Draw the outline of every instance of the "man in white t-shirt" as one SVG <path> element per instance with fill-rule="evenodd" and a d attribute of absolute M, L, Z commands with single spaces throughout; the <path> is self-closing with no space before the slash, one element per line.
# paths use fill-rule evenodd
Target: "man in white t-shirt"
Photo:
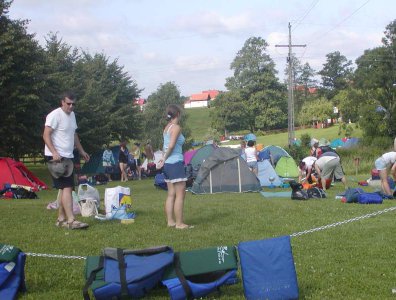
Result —
<path fill-rule="evenodd" d="M 48 164 L 48 168 L 51 174 L 55 188 L 60 190 L 58 197 L 59 203 L 59 211 L 56 226 L 74 229 L 86 228 L 89 225 L 81 222 L 74 220 L 72 192 L 74 187 L 73 164 L 72 160 L 74 147 L 77 149 L 84 160 L 88 161 L 90 157 L 84 150 L 80 142 L 76 132 L 77 126 L 74 112 L 75 104 L 75 97 L 72 93 L 68 92 L 62 95 L 61 100 L 61 107 L 57 108 L 47 115 L 45 125 L 43 136 L 45 144 L 45 158 Z"/>
<path fill-rule="evenodd" d="M 311 175 L 315 172 L 313 172 L 313 165 L 317 158 L 313 156 L 307 156 L 309 157 L 305 157 L 299 164 L 299 182 L 302 182 L 307 181 L 308 183 L 312 183 Z"/>

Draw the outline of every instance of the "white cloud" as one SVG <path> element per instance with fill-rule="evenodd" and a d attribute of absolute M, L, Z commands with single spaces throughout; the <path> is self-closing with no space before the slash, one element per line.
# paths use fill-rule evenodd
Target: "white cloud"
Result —
<path fill-rule="evenodd" d="M 241 14 L 228 17 L 212 11 L 206 12 L 198 12 L 193 15 L 188 15 L 180 17 L 179 19 L 175 21 L 173 27 L 178 30 L 189 31 L 199 33 L 205 35 L 216 35 L 223 34 L 232 35 L 251 30 L 255 27 L 255 23 L 250 14 L 246 13 L 241 13 Z"/>

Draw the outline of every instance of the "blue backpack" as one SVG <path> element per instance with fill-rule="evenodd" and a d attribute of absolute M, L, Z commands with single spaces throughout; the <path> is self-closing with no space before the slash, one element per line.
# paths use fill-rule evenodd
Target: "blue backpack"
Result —
<path fill-rule="evenodd" d="M 26 254 L 19 249 L 13 246 L 2 244 L 0 244 L 0 299 L 16 299 L 18 291 L 24 292 L 26 291 L 24 270 L 26 257 Z"/>
<path fill-rule="evenodd" d="M 165 181 L 165 177 L 163 173 L 160 173 L 156 175 L 154 179 L 154 185 L 159 188 L 166 190 L 168 190 L 167 185 L 167 183 Z"/>
<path fill-rule="evenodd" d="M 90 299 L 88 290 L 91 289 L 95 299 L 101 299 L 138 298 L 145 296 L 147 292 L 159 284 L 166 268 L 173 263 L 174 255 L 172 248 L 164 245 L 159 247 L 151 248 L 140 250 L 127 250 L 116 248 L 104 248 L 102 256 L 89 256 L 86 261 L 85 272 L 86 283 L 83 289 L 83 296 L 85 300 Z"/>
<path fill-rule="evenodd" d="M 382 196 L 378 193 L 367 193 L 365 192 L 358 195 L 358 201 L 356 201 L 360 204 L 382 204 L 383 200 Z"/>

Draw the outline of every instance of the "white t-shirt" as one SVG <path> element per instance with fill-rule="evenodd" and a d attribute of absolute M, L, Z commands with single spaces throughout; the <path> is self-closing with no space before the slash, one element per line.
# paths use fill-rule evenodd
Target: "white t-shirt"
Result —
<path fill-rule="evenodd" d="M 317 160 L 317 158 L 313 156 L 310 156 L 306 157 L 301 161 L 304 162 L 307 168 L 310 167 L 312 167 L 313 163 Z"/>
<path fill-rule="evenodd" d="M 256 151 L 255 147 L 247 147 L 246 149 L 245 147 L 246 161 L 248 162 L 252 162 L 257 161 L 256 155 Z"/>
<path fill-rule="evenodd" d="M 45 125 L 53 129 L 51 136 L 52 143 L 57 151 L 61 157 L 69 158 L 73 158 L 74 142 L 74 137 L 77 126 L 74 112 L 67 114 L 59 107 L 47 115 Z M 52 156 L 52 154 L 45 144 L 45 156 Z"/>
<path fill-rule="evenodd" d="M 381 157 L 385 162 L 387 166 L 393 165 L 396 161 L 396 152 L 390 152 L 383 154 Z"/>

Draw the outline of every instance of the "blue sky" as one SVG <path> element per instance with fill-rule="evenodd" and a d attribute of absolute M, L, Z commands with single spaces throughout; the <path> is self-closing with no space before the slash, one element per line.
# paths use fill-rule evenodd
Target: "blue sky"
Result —
<path fill-rule="evenodd" d="M 29 19 L 28 31 L 36 34 L 36 39 L 45 45 L 45 36 L 50 32 L 55 32 L 69 45 L 92 53 L 103 52 L 113 60 L 116 59 L 136 82 L 139 88 L 144 89 L 141 96 L 146 97 L 157 90 L 160 84 L 173 80 L 179 88 L 183 96 L 209 89 L 225 90 L 224 84 L 226 78 L 232 76 L 230 64 L 247 39 L 253 36 L 260 36 L 269 43 L 268 52 L 274 61 L 279 72 L 279 77 L 283 82 L 288 48 L 275 48 L 275 44 L 288 44 L 288 23 L 292 23 L 292 44 L 306 44 L 307 48 L 294 48 L 293 51 L 302 63 L 308 62 L 317 72 L 321 69 L 328 53 L 338 51 L 352 61 L 363 54 L 364 50 L 380 46 L 385 27 L 396 18 L 396 0 L 275 0 L 203 0 L 199 1 L 185 0 L 53 0 L 15 0 L 10 9 L 9 14 L 12 19 Z"/>

